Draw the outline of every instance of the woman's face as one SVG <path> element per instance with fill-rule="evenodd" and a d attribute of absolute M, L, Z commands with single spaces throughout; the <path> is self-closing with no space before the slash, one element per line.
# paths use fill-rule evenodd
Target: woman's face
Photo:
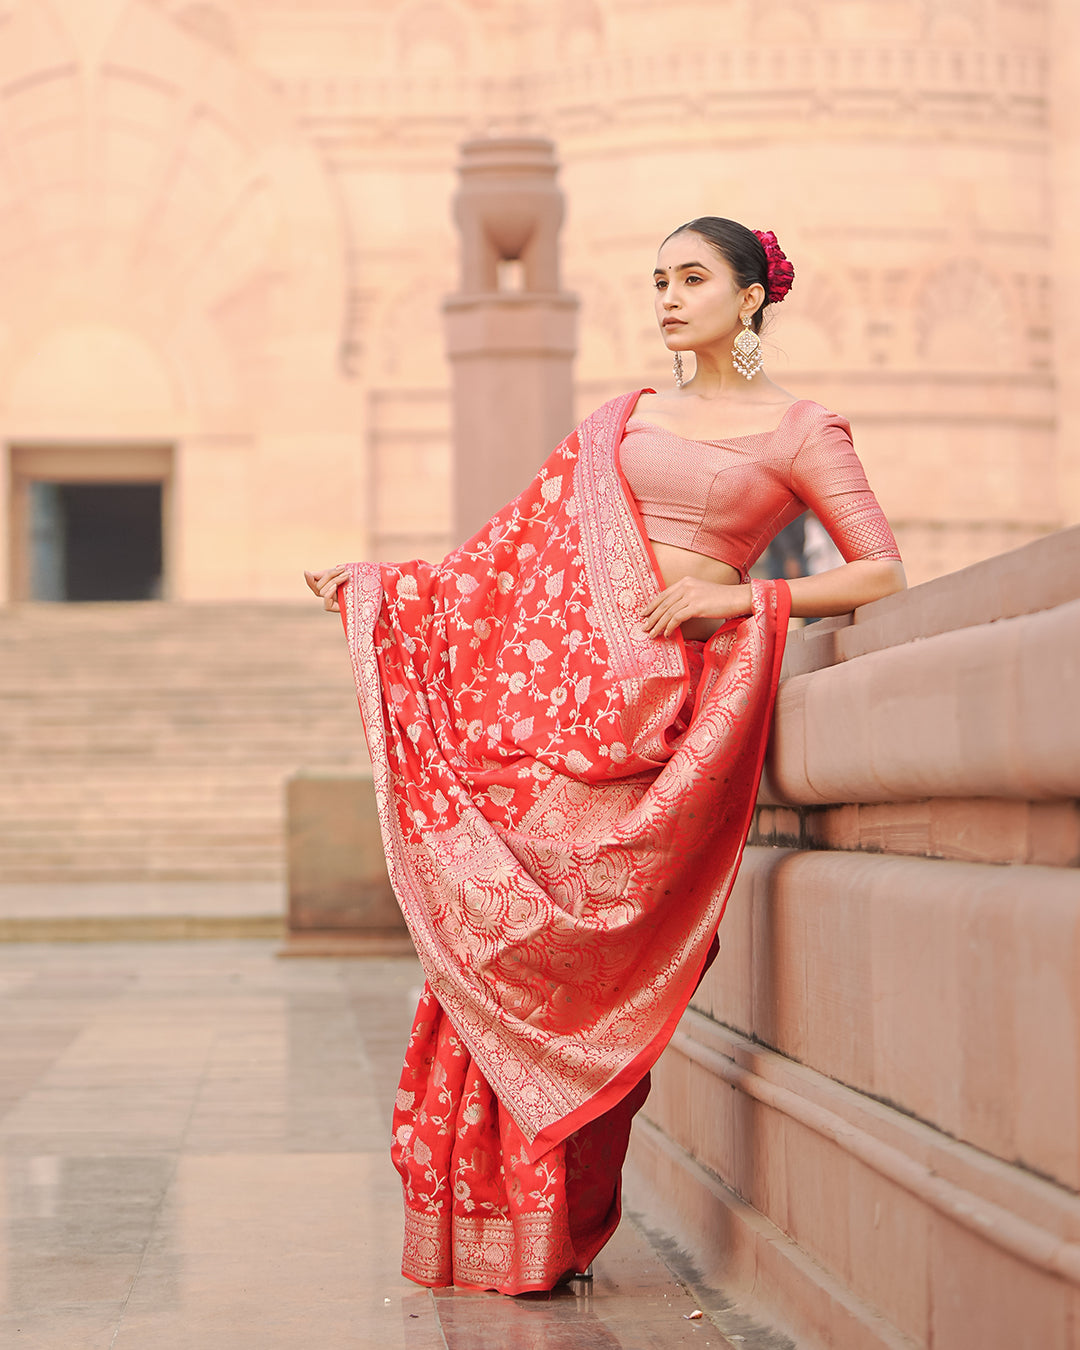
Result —
<path fill-rule="evenodd" d="M 763 295 L 763 288 L 759 285 L 739 289 L 731 267 L 709 241 L 694 232 L 686 231 L 674 235 L 663 244 L 659 252 L 654 276 L 656 313 L 668 350 L 695 350 L 730 341 L 741 325 L 741 313 L 752 314 Z"/>

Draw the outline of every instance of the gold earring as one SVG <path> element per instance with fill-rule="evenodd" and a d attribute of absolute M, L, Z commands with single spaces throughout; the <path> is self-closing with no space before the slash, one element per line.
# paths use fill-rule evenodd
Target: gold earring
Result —
<path fill-rule="evenodd" d="M 682 388 L 684 381 L 684 376 L 681 352 L 675 352 L 673 360 L 673 370 L 675 383 L 678 388 Z"/>
<path fill-rule="evenodd" d="M 734 341 L 732 354 L 734 368 L 749 381 L 761 370 L 762 365 L 761 344 L 758 336 L 751 327 L 751 318 L 744 314 L 742 318 L 743 328 Z"/>

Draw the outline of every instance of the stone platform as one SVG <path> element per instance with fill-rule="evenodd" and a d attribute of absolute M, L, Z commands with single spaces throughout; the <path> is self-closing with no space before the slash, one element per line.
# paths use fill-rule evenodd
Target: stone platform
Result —
<path fill-rule="evenodd" d="M 789 636 L 760 804 L 720 933 L 722 947 L 653 1073 L 653 1092 L 635 1122 L 627 1165 L 640 1205 L 743 1307 L 797 1336 L 808 1350 L 1079 1350 L 1080 1333 L 1080 719 L 1080 529 L 1072 529 Z"/>
<path fill-rule="evenodd" d="M 211 942 L 5 944 L 0 958 L 0 1345 L 35 1350 L 368 1350 L 671 1350 L 738 1345 L 744 1350 L 792 1344 L 725 1317 L 720 1296 L 677 1278 L 629 1218 L 596 1262 L 595 1277 L 549 1297 L 519 1299 L 419 1289 L 399 1276 L 401 1213 L 399 1185 L 387 1152 L 391 1102 L 421 980 L 415 959 L 279 961 L 271 940 Z"/>

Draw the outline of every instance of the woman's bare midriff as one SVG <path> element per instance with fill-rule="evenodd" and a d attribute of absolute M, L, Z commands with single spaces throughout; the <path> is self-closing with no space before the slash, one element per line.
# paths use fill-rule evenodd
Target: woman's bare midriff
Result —
<path fill-rule="evenodd" d="M 685 577 L 690 577 L 725 585 L 740 585 L 742 580 L 738 571 L 732 566 L 707 556 L 679 547 L 650 540 L 665 587 L 669 587 Z M 718 622 L 710 619 L 691 619 L 682 625 L 683 636 L 688 639 L 705 640 L 719 627 Z"/>

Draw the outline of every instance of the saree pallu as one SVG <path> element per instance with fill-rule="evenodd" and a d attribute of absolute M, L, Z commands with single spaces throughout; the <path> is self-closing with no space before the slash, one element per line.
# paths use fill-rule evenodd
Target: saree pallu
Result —
<path fill-rule="evenodd" d="M 393 1155 L 405 1185 L 407 1275 L 426 1284 L 461 1283 L 513 1293 L 545 1288 L 588 1264 L 617 1224 L 619 1174 L 633 1112 L 644 1098 L 649 1070 L 672 1033 L 703 971 L 743 849 L 761 770 L 790 606 L 785 582 L 753 582 L 753 614 L 725 625 L 703 646 L 646 636 L 639 617 L 663 583 L 619 467 L 618 447 L 638 390 L 598 408 L 557 448 L 525 491 L 441 564 L 352 564 L 339 596 L 368 743 L 389 874 L 427 978 L 396 1104 Z"/>

